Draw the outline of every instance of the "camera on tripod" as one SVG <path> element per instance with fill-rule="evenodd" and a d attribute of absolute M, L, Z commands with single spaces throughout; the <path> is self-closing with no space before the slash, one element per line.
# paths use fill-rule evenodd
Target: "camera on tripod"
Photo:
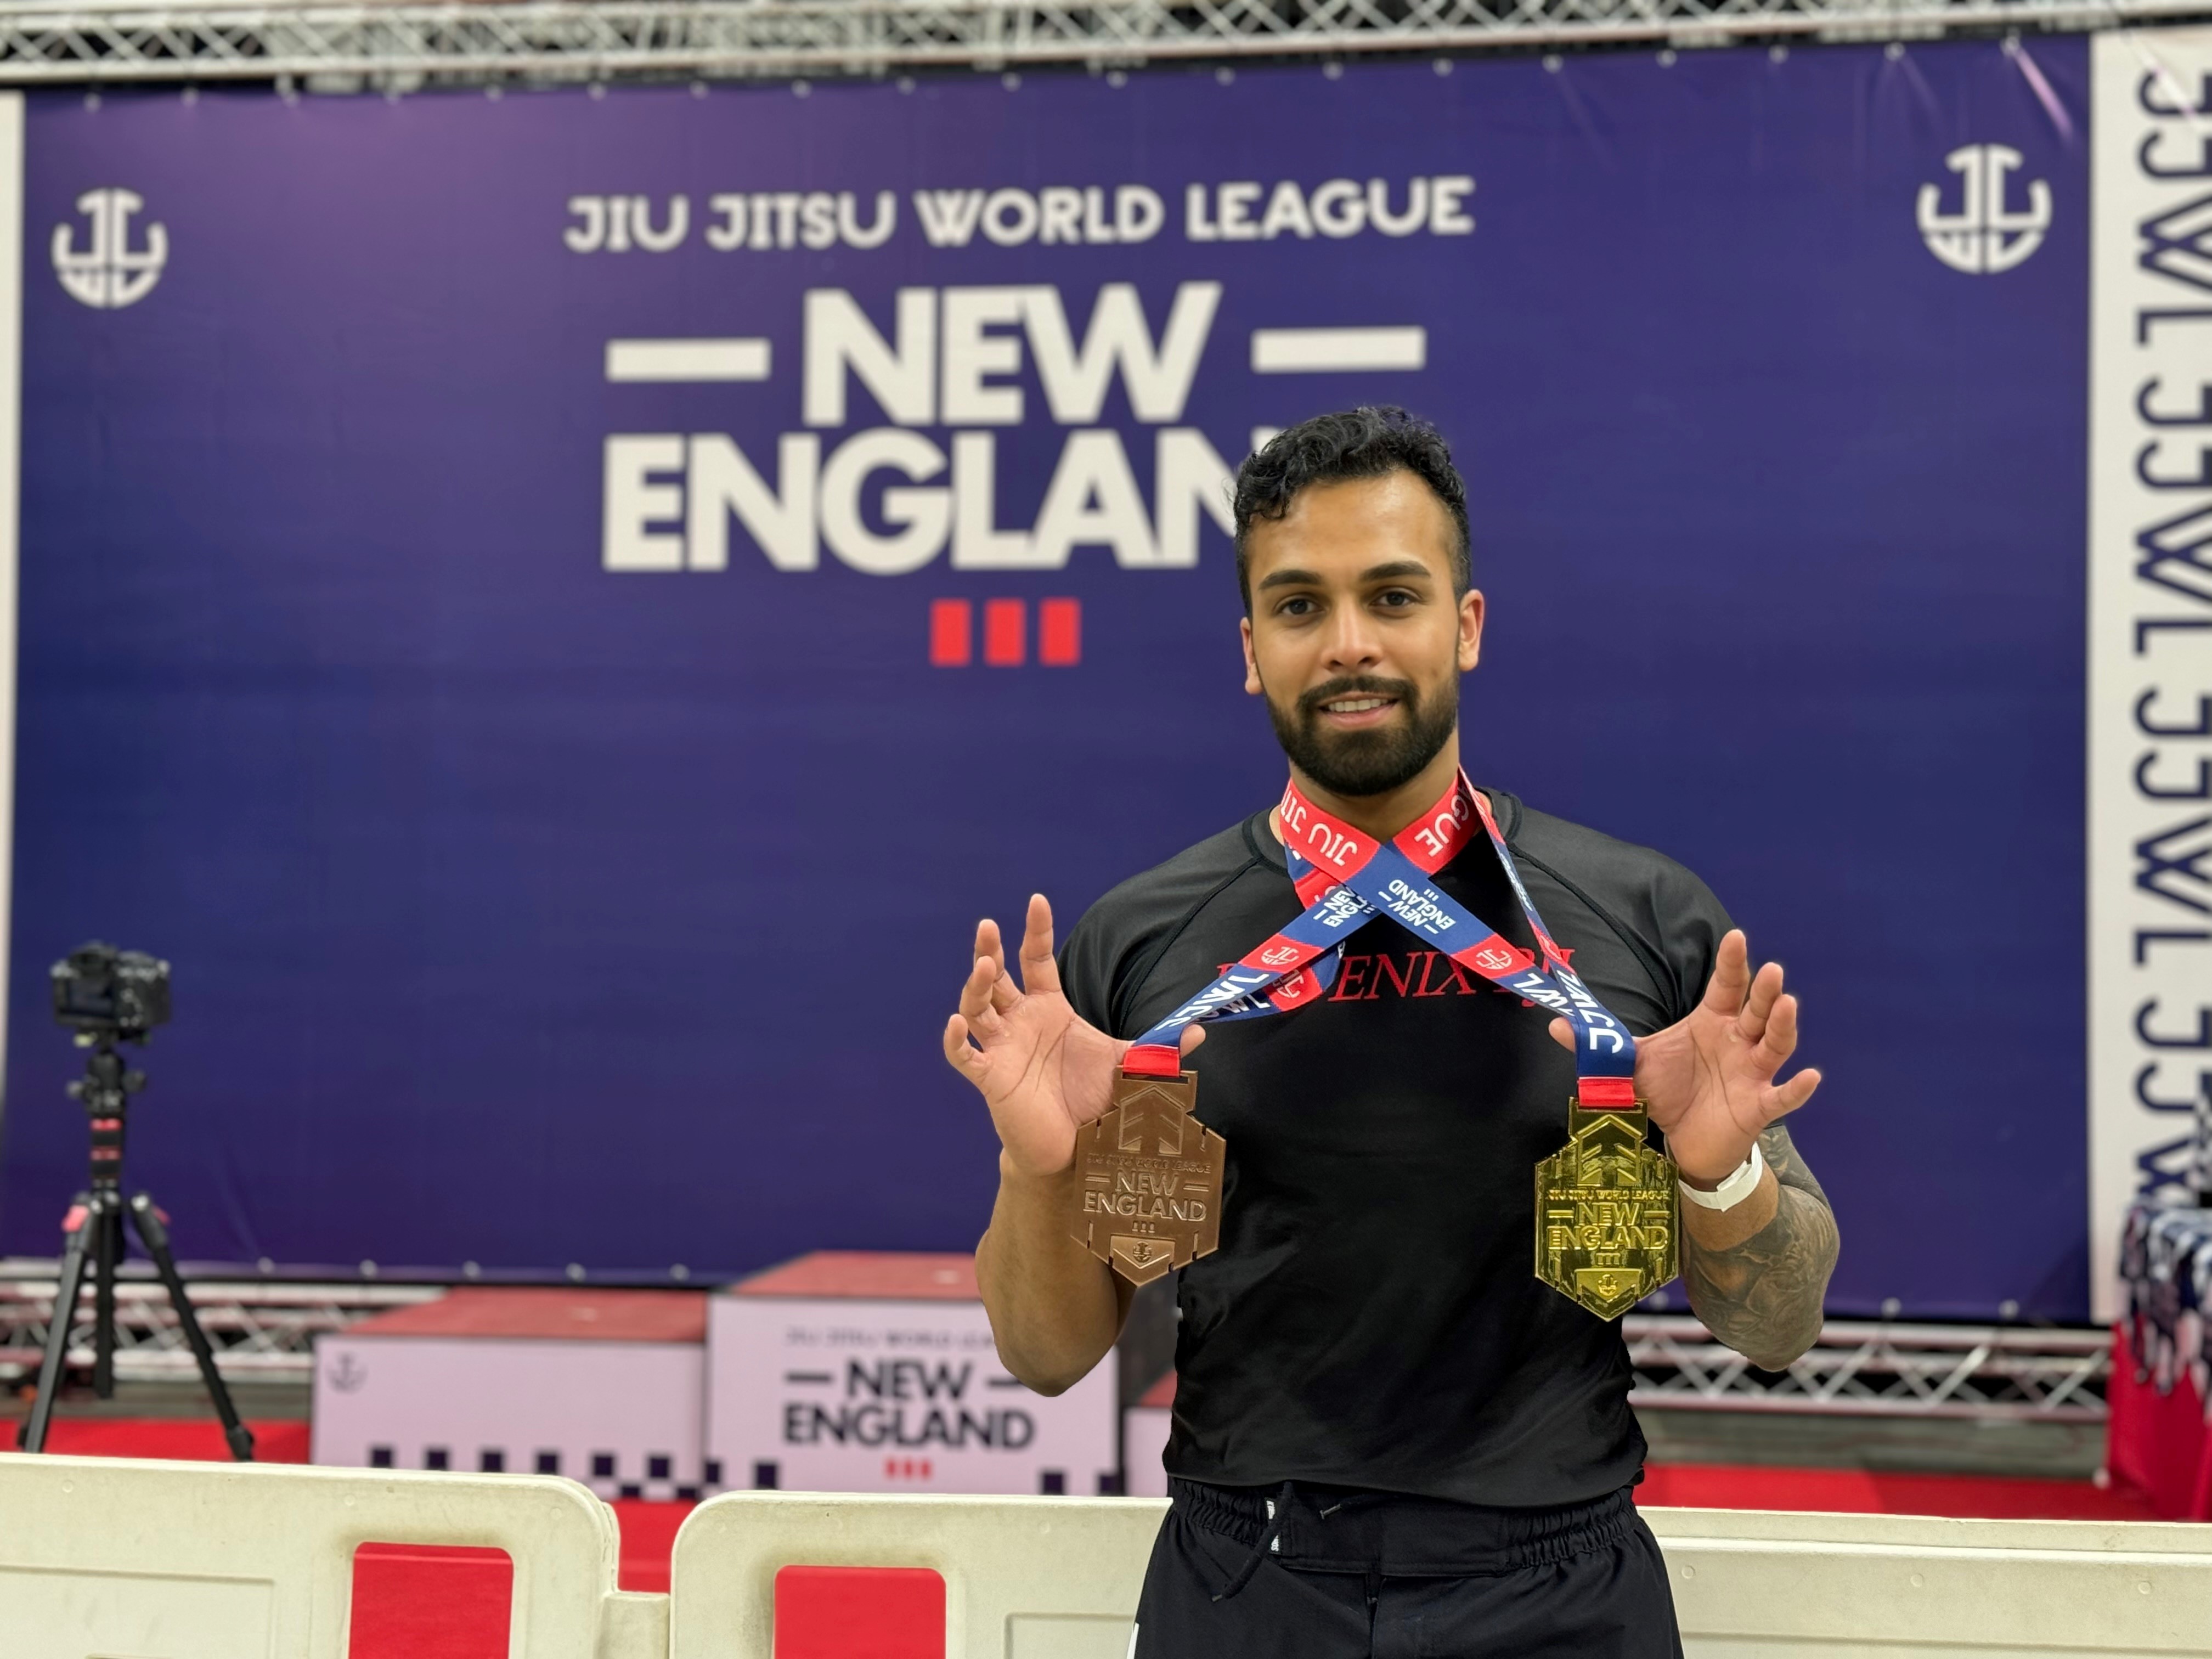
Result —
<path fill-rule="evenodd" d="M 55 1018 L 81 1048 L 91 1049 L 83 1077 L 69 1084 L 67 1092 L 86 1109 L 91 1131 L 88 1187 L 78 1193 L 64 1221 L 64 1243 L 32 1410 L 18 1431 L 17 1444 L 27 1453 L 43 1451 L 72 1342 L 76 1307 L 88 1275 L 94 1287 L 93 1390 L 103 1401 L 115 1394 L 116 1283 L 125 1259 L 126 1218 L 155 1265 L 236 1459 L 251 1461 L 254 1439 L 240 1418 L 173 1258 L 165 1216 L 149 1193 L 139 1191 L 125 1201 L 121 1185 L 129 1102 L 146 1084 L 144 1073 L 128 1068 L 115 1047 L 121 1042 L 142 1043 L 170 1017 L 169 963 L 146 952 L 122 950 L 95 940 L 78 947 L 50 969 Z"/>
<path fill-rule="evenodd" d="M 169 963 L 143 951 L 121 950 L 95 940 L 75 949 L 51 969 L 55 1017 L 58 1024 L 75 1031 L 81 1045 L 92 1046 L 101 1039 L 144 1043 L 150 1031 L 170 1018 Z"/>

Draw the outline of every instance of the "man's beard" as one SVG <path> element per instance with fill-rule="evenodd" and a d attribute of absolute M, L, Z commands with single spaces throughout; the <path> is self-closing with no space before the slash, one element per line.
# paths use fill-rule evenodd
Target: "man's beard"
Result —
<path fill-rule="evenodd" d="M 1439 752 L 1456 726 L 1456 677 L 1448 677 L 1433 696 L 1425 699 L 1410 682 L 1358 674 L 1340 678 L 1301 695 L 1287 710 L 1270 695 L 1265 698 L 1277 739 L 1292 763 L 1322 788 L 1344 798 L 1368 797 L 1390 793 L 1418 775 Z M 1320 711 L 1322 703 L 1364 692 L 1397 698 L 1405 715 L 1376 728 L 1333 732 L 1322 728 Z"/>

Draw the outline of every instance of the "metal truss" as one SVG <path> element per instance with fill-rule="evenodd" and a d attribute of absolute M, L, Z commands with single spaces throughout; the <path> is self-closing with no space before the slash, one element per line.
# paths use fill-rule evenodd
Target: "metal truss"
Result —
<path fill-rule="evenodd" d="M 194 1309 L 217 1355 L 219 1368 L 228 1381 L 307 1385 L 313 1378 L 313 1340 L 320 1334 L 339 1331 L 373 1314 L 431 1299 L 443 1292 L 440 1285 L 290 1285 L 254 1281 L 207 1281 L 188 1285 Z M 125 1382 L 195 1381 L 198 1370 L 163 1288 L 157 1280 L 127 1277 L 118 1283 L 116 1372 Z M 19 1381 L 35 1376 L 52 1313 L 56 1270 L 51 1262 L 36 1264 L 25 1277 L 18 1263 L 0 1267 L 0 1380 Z M 68 1358 L 71 1366 L 90 1367 L 92 1297 L 81 1297 Z"/>
<path fill-rule="evenodd" d="M 1826 1323 L 1815 1346 L 1783 1374 L 1755 1373 L 1747 1360 L 1717 1342 L 1694 1316 L 1632 1315 L 1624 1323 L 1636 1382 L 1630 1399 L 1637 1405 L 1748 1411 L 2074 1422 L 2104 1421 L 2113 1338 L 2104 1329 L 1914 1325 L 1838 1321 Z"/>
<path fill-rule="evenodd" d="M 1624 1326 L 1636 1379 L 1631 1399 L 1635 1405 L 1723 1410 L 2080 1422 L 2103 1421 L 2112 1338 L 2105 1329 L 1997 1328 L 1830 1322 L 1810 1352 L 1781 1375 L 1759 1372 L 1687 1315 L 1630 1315 Z M 298 1284 L 210 1280 L 190 1285 L 195 1308 L 228 1379 L 304 1385 L 312 1380 L 312 1341 L 374 1314 L 436 1297 L 443 1287 L 350 1283 Z M 117 1373 L 125 1381 L 187 1381 L 197 1373 L 162 1288 L 152 1279 L 126 1277 L 118 1286 Z M 0 1262 L 0 1382 L 34 1376 L 52 1313 L 54 1266 L 49 1261 Z M 90 1297 L 81 1302 L 70 1358 L 74 1366 L 90 1365 Z"/>
<path fill-rule="evenodd" d="M 628 78 L 865 76 L 928 67 L 1006 70 L 1018 65 L 1064 64 L 1109 70 L 1157 60 L 1425 53 L 1646 43 L 1680 46 L 1790 38 L 1893 40 L 1997 31 L 2083 30 L 2212 15 L 2212 0 L 526 0 L 526 3 L 243 5 L 232 0 L 161 5 L 100 0 L 59 5 L 0 3 L 0 84 L 254 80 L 336 89 L 368 84 L 400 90 L 429 82 L 516 83 Z"/>

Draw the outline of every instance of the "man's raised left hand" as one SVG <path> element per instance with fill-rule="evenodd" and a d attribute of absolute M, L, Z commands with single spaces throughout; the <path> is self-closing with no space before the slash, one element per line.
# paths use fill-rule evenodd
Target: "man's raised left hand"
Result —
<path fill-rule="evenodd" d="M 1778 1087 L 1773 1079 L 1797 1046 L 1797 999 L 1784 993 L 1784 969 L 1771 961 L 1751 975 L 1746 935 L 1732 929 L 1720 943 L 1717 964 L 1699 1006 L 1679 1023 L 1638 1041 L 1634 1081 L 1686 1182 L 1710 1189 L 1742 1165 L 1759 1133 L 1806 1103 L 1821 1081 L 1818 1070 L 1802 1070 Z M 1550 1027 L 1553 1038 L 1572 1051 L 1575 1039 L 1565 1019 L 1554 1019 Z"/>

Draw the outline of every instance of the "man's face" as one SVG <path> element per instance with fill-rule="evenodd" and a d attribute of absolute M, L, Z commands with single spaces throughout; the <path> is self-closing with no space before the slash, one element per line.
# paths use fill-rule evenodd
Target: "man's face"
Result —
<path fill-rule="evenodd" d="M 1338 481 L 1309 487 L 1297 495 L 1284 519 L 1255 525 L 1247 541 L 1252 612 L 1243 626 L 1249 693 L 1265 696 L 1278 738 L 1291 762 L 1322 787 L 1347 798 L 1383 794 L 1413 780 L 1434 759 L 1455 729 L 1458 676 L 1476 665 L 1483 611 L 1482 594 L 1453 595 L 1450 554 L 1456 532 L 1449 511 L 1419 477 L 1401 470 L 1375 478 Z"/>

